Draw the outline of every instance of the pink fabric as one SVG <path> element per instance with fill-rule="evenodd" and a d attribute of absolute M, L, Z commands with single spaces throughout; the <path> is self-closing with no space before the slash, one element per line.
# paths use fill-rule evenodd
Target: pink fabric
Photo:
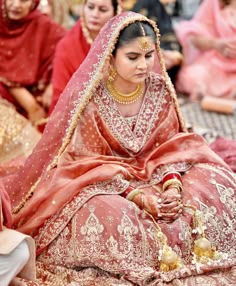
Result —
<path fill-rule="evenodd" d="M 211 149 L 219 155 L 230 167 L 235 173 L 236 171 L 236 140 L 232 140 L 221 137 L 219 137 L 210 145 Z"/>
<path fill-rule="evenodd" d="M 0 164 L 0 176 L 2 179 L 2 177 L 10 175 L 17 171 L 23 166 L 26 159 L 25 156 L 20 156 L 16 158 L 15 158 L 9 162 L 6 162 L 2 164 Z"/>
<path fill-rule="evenodd" d="M 131 12 L 127 12 L 111 19 L 104 27 L 92 46 L 87 57 L 73 76 L 56 105 L 40 141 L 22 169 L 16 174 L 13 180 L 4 180 L 4 187 L 11 196 L 14 215 L 14 228 L 25 233 L 32 235 L 36 242 L 38 275 L 39 285 L 56 281 L 58 285 L 78 284 L 85 285 L 170 285 L 178 282 L 190 286 L 198 285 L 202 279 L 209 284 L 213 281 L 218 283 L 226 281 L 225 286 L 235 283 L 236 250 L 235 225 L 234 221 L 236 205 L 235 198 L 235 179 L 229 168 L 209 147 L 203 138 L 195 134 L 186 133 L 173 88 L 165 71 L 159 48 L 159 42 L 156 43 L 157 54 L 160 61 L 162 74 L 150 73 L 145 82 L 146 90 L 141 108 L 135 119 L 134 125 L 121 115 L 121 111 L 107 90 L 103 78 L 106 73 L 106 64 L 120 31 L 130 23 L 137 21 L 148 21 L 159 34 L 153 23 L 141 15 Z M 207 235 L 220 251 L 227 253 L 231 259 L 224 258 L 209 264 L 197 265 L 191 264 L 193 243 L 196 237 L 192 232 L 193 226 L 193 215 L 187 207 L 178 219 L 169 224 L 158 220 L 158 225 L 167 239 L 169 244 L 182 257 L 185 267 L 165 273 L 160 271 L 158 258 L 162 249 L 162 243 L 157 234 L 158 228 L 151 218 L 133 203 L 120 196 L 130 186 L 150 189 L 152 185 L 160 186 L 164 173 L 169 170 L 181 171 L 184 190 L 182 195 L 184 204 L 191 203 L 203 212 L 207 229 Z"/>
<path fill-rule="evenodd" d="M 177 36 L 183 48 L 184 58 L 184 63 L 178 75 L 176 86 L 179 91 L 189 94 L 190 96 L 201 95 L 220 97 L 236 98 L 235 78 L 236 74 L 236 59 L 225 58 L 222 54 L 215 50 L 201 51 L 197 49 L 191 44 L 190 39 L 191 35 L 201 35 L 205 37 L 216 38 L 222 38 L 235 39 L 235 49 L 236 47 L 236 28 L 231 25 L 227 20 L 222 11 L 219 0 L 204 0 L 196 14 L 192 20 L 180 22 L 177 26 L 176 29 Z"/>
<path fill-rule="evenodd" d="M 0 186 L 0 233 L 3 229 L 3 225 L 9 227 L 11 226 L 12 222 L 11 205 L 10 199 L 7 192 L 5 191 L 4 190 L 3 186 Z"/>

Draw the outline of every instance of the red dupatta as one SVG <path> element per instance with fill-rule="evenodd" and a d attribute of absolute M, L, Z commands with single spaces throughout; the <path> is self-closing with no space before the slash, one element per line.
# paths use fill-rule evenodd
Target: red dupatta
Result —
<path fill-rule="evenodd" d="M 22 86 L 30 89 L 31 92 L 39 91 L 44 89 L 46 85 L 50 82 L 52 66 L 51 65 L 57 43 L 64 35 L 64 29 L 55 23 L 47 16 L 43 14 L 36 9 L 39 3 L 39 0 L 34 0 L 34 5 L 29 15 L 23 19 L 18 21 L 13 21 L 8 19 L 4 0 L 0 0 L 0 36 L 1 40 L 0 57 L 0 80 L 3 90 L 3 86 Z"/>
<path fill-rule="evenodd" d="M 52 110 L 55 106 L 58 100 L 60 95 L 69 81 L 71 77 L 85 59 L 89 51 L 91 45 L 87 41 L 82 30 L 81 20 L 80 18 L 75 25 L 62 40 L 61 40 L 56 49 L 55 57 L 53 67 L 54 72 L 52 80 L 53 84 L 53 96 L 52 103 L 50 108 L 52 112 Z"/>

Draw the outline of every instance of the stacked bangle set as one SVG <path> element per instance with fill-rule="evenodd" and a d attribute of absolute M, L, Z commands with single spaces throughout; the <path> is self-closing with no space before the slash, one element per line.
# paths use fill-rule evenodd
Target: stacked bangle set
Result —
<path fill-rule="evenodd" d="M 170 186 L 174 188 L 177 188 L 180 193 L 182 190 L 182 181 L 181 176 L 179 172 L 168 172 L 163 176 L 162 183 L 162 192 L 166 191 Z M 142 197 L 144 192 L 142 189 L 137 188 L 133 189 L 130 188 L 123 193 L 123 197 L 131 201 L 139 194 L 142 194 Z M 142 200 L 143 202 L 143 199 Z"/>

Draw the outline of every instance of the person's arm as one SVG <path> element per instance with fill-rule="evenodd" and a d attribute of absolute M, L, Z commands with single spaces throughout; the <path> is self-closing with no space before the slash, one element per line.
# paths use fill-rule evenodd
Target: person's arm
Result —
<path fill-rule="evenodd" d="M 175 66 L 177 66 L 181 64 L 183 60 L 183 55 L 178 51 L 167 50 L 161 49 L 166 68 L 168 70 Z"/>
<path fill-rule="evenodd" d="M 53 89 L 52 84 L 51 82 L 45 89 L 43 93 L 40 97 L 37 97 L 37 102 L 40 102 L 44 108 L 48 109 L 51 104 L 52 100 Z"/>
<path fill-rule="evenodd" d="M 220 38 L 209 37 L 205 37 L 201 35 L 192 35 L 190 39 L 193 45 L 197 48 L 204 51 L 209 50 L 215 49 L 216 50 L 220 53 L 226 57 L 233 58 L 235 58 L 236 56 L 236 40 L 234 39 Z"/>
<path fill-rule="evenodd" d="M 39 120 L 45 117 L 46 114 L 42 106 L 40 106 L 40 105 L 33 96 L 26 88 L 21 87 L 18 87 L 14 88 L 9 88 L 9 91 L 16 100 L 21 107 L 27 112 L 29 119 L 32 123 L 34 123 Z"/>
<path fill-rule="evenodd" d="M 205 37 L 201 35 L 195 35 L 191 36 L 190 40 L 195 47 L 201 50 L 204 50 L 217 49 L 217 40 L 215 38 L 211 37 Z"/>

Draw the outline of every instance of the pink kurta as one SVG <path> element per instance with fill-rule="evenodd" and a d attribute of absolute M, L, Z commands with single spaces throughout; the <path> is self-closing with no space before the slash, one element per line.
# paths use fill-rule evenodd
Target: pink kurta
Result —
<path fill-rule="evenodd" d="M 223 56 L 219 51 L 212 49 L 205 51 L 201 51 L 194 47 L 190 40 L 190 37 L 195 35 L 212 38 L 221 39 L 231 39 L 236 50 L 236 26 L 228 18 L 228 17 L 224 11 L 220 6 L 220 0 L 204 0 L 196 14 L 192 20 L 180 22 L 175 29 L 179 40 L 183 48 L 184 58 L 184 62 L 179 72 L 176 84 L 176 87 L 178 91 L 189 94 L 193 98 L 206 95 L 215 97 L 236 98 L 236 89 L 235 85 L 236 71 L 236 59 Z"/>

